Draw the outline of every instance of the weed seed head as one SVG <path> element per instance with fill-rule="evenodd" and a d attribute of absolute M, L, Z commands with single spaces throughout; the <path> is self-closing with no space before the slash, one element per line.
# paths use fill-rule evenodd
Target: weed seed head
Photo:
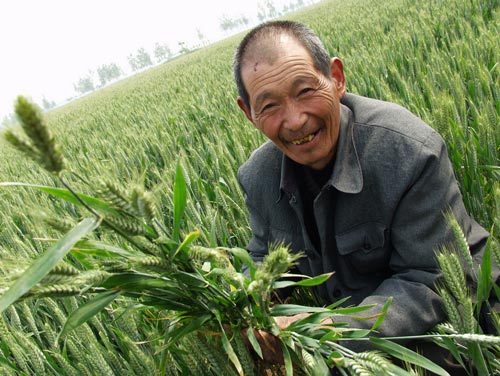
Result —
<path fill-rule="evenodd" d="M 29 138 L 30 142 L 23 140 L 11 133 L 7 136 L 7 140 L 16 148 L 38 162 L 48 171 L 57 175 L 64 169 L 64 160 L 55 142 L 43 120 L 39 109 L 33 104 L 29 102 L 26 98 L 19 96 L 16 101 L 15 108 L 15 112 L 27 137 Z"/>

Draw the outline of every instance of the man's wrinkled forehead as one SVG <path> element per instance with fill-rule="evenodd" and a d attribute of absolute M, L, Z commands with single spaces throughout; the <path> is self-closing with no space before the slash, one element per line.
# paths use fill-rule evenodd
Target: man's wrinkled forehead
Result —
<path fill-rule="evenodd" d="M 266 63 L 267 64 L 273 65 L 278 58 L 280 57 L 283 46 L 290 42 L 293 37 L 285 33 L 281 33 L 279 34 L 267 35 L 257 38 L 249 45 L 245 54 L 244 54 L 242 66 L 242 71 L 246 69 L 251 68 L 254 72 L 258 70 L 259 65 Z"/>

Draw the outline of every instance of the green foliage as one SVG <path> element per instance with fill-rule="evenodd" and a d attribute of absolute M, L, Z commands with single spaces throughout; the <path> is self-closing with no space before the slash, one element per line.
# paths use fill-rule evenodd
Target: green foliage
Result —
<path fill-rule="evenodd" d="M 109 64 L 104 64 L 97 68 L 97 73 L 99 77 L 101 87 L 105 85 L 109 82 L 114 80 L 120 77 L 123 73 L 116 63 L 111 63 Z"/>
<path fill-rule="evenodd" d="M 51 248 L 33 263 L 16 281 L 11 288 L 0 297 L 0 313 L 4 311 L 7 307 L 19 299 L 46 276 L 51 270 L 70 250 L 79 239 L 86 235 L 97 227 L 98 221 L 92 218 L 86 218 L 67 234 Z"/>
<path fill-rule="evenodd" d="M 79 80 L 73 85 L 76 92 L 80 93 L 82 95 L 87 93 L 92 92 L 95 90 L 96 86 L 94 82 L 94 72 L 90 71 L 83 77 L 79 78 Z"/>
<path fill-rule="evenodd" d="M 46 169 L 50 172 L 57 174 L 61 172 L 64 168 L 64 161 L 60 152 L 56 146 L 53 138 L 44 124 L 42 119 L 41 112 L 38 108 L 31 104 L 23 97 L 18 97 L 15 106 L 15 112 L 21 123 L 24 133 L 28 136 L 29 140 L 22 139 L 11 131 L 7 131 L 5 136 L 7 141 L 33 159 L 38 162 Z"/>
<path fill-rule="evenodd" d="M 178 163 L 174 187 L 174 223 L 173 238 L 169 238 L 169 232 L 156 216 L 153 200 L 141 190 L 136 188 L 130 194 L 113 183 L 100 181 L 95 188 L 89 183 L 90 188 L 101 196 L 102 201 L 76 193 L 60 173 L 59 181 L 67 190 L 66 194 L 40 186 L 41 190 L 81 207 L 95 217 L 83 220 L 40 256 L 9 286 L 0 298 L 0 313 L 27 298 L 89 295 L 88 300 L 68 314 L 59 335 L 52 339 L 56 345 L 71 332 L 79 329 L 112 304 L 119 308 L 133 303 L 136 309 L 146 308 L 169 318 L 157 332 L 165 335 L 163 340 L 155 339 L 161 349 L 160 372 L 185 373 L 187 369 L 197 368 L 196 374 L 205 374 L 203 363 L 212 368 L 211 361 L 218 367 L 217 353 L 223 352 L 232 363 L 231 371 L 239 375 L 272 370 L 273 365 L 252 358 L 240 335 L 246 331 L 250 347 L 260 356 L 264 355 L 254 333 L 256 329 L 270 333 L 281 342 L 277 351 L 282 352 L 284 368 L 271 371 L 292 376 L 297 369 L 305 374 L 328 373 L 329 367 L 348 368 L 357 372 L 364 367 L 354 352 L 334 342 L 340 337 L 362 340 L 371 330 L 345 329 L 343 323 L 325 323 L 324 319 L 334 316 L 355 314 L 371 308 L 362 306 L 342 308 L 338 306 L 346 299 L 324 308 L 289 304 L 274 304 L 271 297 L 277 286 L 302 286 L 313 287 L 327 280 L 332 273 L 311 278 L 286 274 L 302 255 L 292 254 L 281 243 L 273 246 L 260 264 L 256 265 L 244 249 L 210 248 L 193 245 L 200 233 L 191 231 L 181 243 L 179 236 L 180 223 L 187 203 L 186 184 L 182 170 Z M 191 344 L 189 336 L 207 333 L 217 338 L 206 358 L 192 360 L 182 355 Z M 124 241 L 118 248 L 112 243 L 92 242 L 91 232 L 102 224 L 101 237 L 107 230 Z M 296 321 L 285 329 L 280 328 L 272 316 L 290 316 L 298 313 L 310 313 L 306 317 Z M 87 359 L 89 365 L 109 374 L 115 373 L 100 352 L 95 357 Z M 441 369 L 410 350 L 406 350 L 404 355 L 417 365 L 435 370 Z M 55 144 L 53 139 L 45 137 L 45 130 L 31 137 L 40 150 L 50 150 L 43 143 Z M 58 263 L 71 249 L 76 266 Z M 332 354 L 345 359 L 343 363 L 327 363 Z M 34 125 L 41 128 L 46 127 L 38 117 Z M 175 359 L 175 366 L 167 366 L 166 359 Z M 40 164 L 50 172 L 49 166 L 41 159 Z M 398 356 L 393 347 L 388 347 L 390 354 Z M 383 318 L 390 304 L 386 304 L 381 315 Z M 289 277 L 303 279 L 298 281 L 286 281 Z M 76 248 L 83 241 L 87 248 Z M 45 366 L 40 360 L 38 372 Z M 88 347 L 99 350 L 92 342 Z M 365 358 L 364 364 L 373 367 Z M 87 181 L 78 174 L 79 180 Z M 65 343 L 70 346 L 69 338 Z"/>
<path fill-rule="evenodd" d="M 492 263 L 491 250 L 496 241 L 493 236 L 488 241 L 482 262 L 476 275 L 473 271 L 469 252 L 465 253 L 461 248 L 463 247 L 464 235 L 455 218 L 448 216 L 448 220 L 458 242 L 456 247 L 450 246 L 444 247 L 437 255 L 439 264 L 443 274 L 443 282 L 438 291 L 443 299 L 444 307 L 448 320 L 447 325 L 438 325 L 437 332 L 441 334 L 457 334 L 456 336 L 440 337 L 435 338 L 436 343 L 450 350 L 457 363 L 462 365 L 471 375 L 477 373 L 482 374 L 495 374 L 499 372 L 497 359 L 500 355 L 500 348 L 494 344 L 500 341 L 499 332 L 500 321 L 497 315 L 491 311 L 489 300 L 491 290 L 495 283 L 491 279 Z M 482 311 L 489 312 L 490 318 L 494 323 L 496 330 L 496 336 L 482 336 L 483 330 L 480 326 Z M 476 292 L 467 290 L 465 283 L 466 275 L 475 282 Z"/>
<path fill-rule="evenodd" d="M 147 67 L 153 64 L 153 63 L 149 54 L 144 48 L 139 48 L 135 54 L 130 54 L 127 59 L 133 71 L 136 71 Z"/>
<path fill-rule="evenodd" d="M 291 255 L 283 245 L 273 247 L 260 265 L 255 265 L 244 249 L 209 248 L 193 245 L 200 233 L 191 231 L 182 242 L 179 237 L 181 222 L 187 202 L 186 180 L 178 163 L 174 185 L 174 218 L 172 236 L 156 216 L 158 212 L 151 197 L 136 187 L 129 193 L 113 182 L 99 181 L 96 188 L 89 182 L 90 188 L 100 196 L 100 200 L 74 191 L 58 170 L 59 181 L 67 191 L 38 186 L 41 191 L 51 194 L 90 212 L 95 217 L 84 219 L 34 261 L 6 290 L 0 298 L 0 314 L 14 303 L 33 297 L 61 296 L 91 294 L 87 301 L 68 314 L 61 331 L 54 340 L 56 344 L 69 333 L 80 328 L 119 298 L 126 297 L 125 304 L 135 304 L 139 308 L 147 307 L 170 318 L 162 329 L 167 334 L 160 345 L 162 352 L 159 368 L 163 374 L 168 370 L 164 360 L 183 350 L 178 345 L 189 346 L 189 334 L 209 331 L 220 340 L 214 347 L 214 352 L 223 352 L 230 360 L 234 371 L 239 375 L 254 373 L 254 363 L 240 336 L 242 331 L 258 329 L 267 331 L 282 339 L 286 374 L 293 374 L 291 355 L 297 360 L 306 353 L 320 360 L 318 364 L 327 369 L 326 362 L 318 353 L 328 354 L 332 351 L 327 343 L 322 343 L 317 333 L 303 332 L 300 325 L 292 329 L 280 330 L 271 315 L 290 315 L 299 312 L 321 312 L 325 315 L 347 314 L 348 310 L 332 306 L 328 308 L 280 305 L 271 310 L 273 303 L 271 297 L 278 279 L 285 277 L 301 255 Z M 23 129 L 39 128 L 37 133 L 29 134 L 37 149 L 53 152 L 45 143 L 54 146 L 54 139 L 46 137 L 48 131 L 40 118 L 20 117 Z M 93 241 L 91 233 L 101 225 L 101 237 L 106 231 L 119 236 L 124 242 L 119 245 Z M 90 360 L 91 366 L 112 374 L 112 370 L 100 353 Z M 183 372 L 192 365 L 190 360 L 181 356 L 170 370 Z M 218 358 L 210 353 L 205 359 L 195 360 L 198 375 L 204 372 L 202 364 Z M 302 284 L 312 287 L 326 280 L 331 274 L 308 279 Z M 59 262 L 71 250 L 76 261 L 75 266 Z M 254 336 L 250 335 L 250 341 L 257 354 L 262 352 Z M 299 286 L 301 282 L 284 280 L 280 285 Z M 38 162 L 51 173 L 51 167 L 41 157 Z M 334 325 L 324 324 L 323 329 L 335 331 Z M 24 184 L 8 183 L 4 186 L 28 186 Z M 308 368 L 296 362 L 295 369 Z M 243 266 L 248 267 L 250 278 L 245 274 Z M 28 113 L 30 104 L 22 99 Z M 364 307 L 356 307 L 353 312 L 360 312 Z M 312 317 L 308 321 L 309 326 L 315 321 Z M 26 149 L 20 146 L 19 151 L 26 153 Z M 75 173 L 81 181 L 88 181 Z M 316 326 L 320 323 L 316 314 Z M 84 242 L 85 248 L 77 247 Z"/>
<path fill-rule="evenodd" d="M 102 266 L 108 272 L 134 270 L 160 272 L 152 257 L 160 257 L 171 244 L 174 226 L 174 185 L 178 160 L 182 166 L 188 197 L 178 239 L 199 237 L 185 249 L 194 250 L 196 245 L 209 250 L 221 246 L 212 257 L 220 261 L 230 255 L 234 263 L 249 263 L 242 254 L 250 235 L 243 196 L 236 179 L 236 169 L 263 140 L 263 136 L 250 126 L 235 104 L 236 93 L 231 75 L 232 53 L 241 35 L 182 57 L 118 83 L 50 112 L 44 120 L 65 150 L 71 151 L 64 163 L 79 171 L 85 179 L 74 178 L 70 184 L 78 194 L 78 201 L 67 188 L 54 187 L 55 178 L 14 153 L 13 149 L 0 138 L 0 181 L 37 182 L 36 186 L 19 189 L 0 188 L 0 269 L 3 283 L 9 285 L 26 269 L 28 260 L 38 257 L 66 232 L 89 213 L 79 200 L 107 218 L 116 217 L 118 201 L 107 202 L 98 191 L 102 180 L 117 186 L 135 214 L 150 224 L 145 234 L 123 237 L 114 233 L 134 225 L 127 214 L 105 223 L 91 237 L 78 241 L 65 261 L 78 268 L 80 282 L 92 277 L 81 272 L 98 259 L 108 259 Z M 322 2 L 289 17 L 305 22 L 318 32 L 330 53 L 343 59 L 349 91 L 402 104 L 421 117 L 441 133 L 445 138 L 467 208 L 478 221 L 498 238 L 500 219 L 499 159 L 500 155 L 500 94 L 499 1 L 453 0 L 447 2 L 395 0 L 386 1 L 383 6 L 370 0 L 331 1 Z M 190 374 L 182 365 L 193 363 L 194 340 L 181 341 L 174 351 L 163 352 L 167 328 L 173 328 L 168 315 L 143 306 L 138 311 L 128 297 L 120 297 L 115 303 L 57 341 L 57 336 L 69 315 L 90 300 L 90 291 L 84 289 L 77 298 L 27 300 L 4 311 L 0 320 L 0 368 L 2 374 L 92 374 L 95 353 L 101 354 L 100 363 L 116 375 L 155 374 L 159 370 L 166 374 Z M 480 366 L 481 353 L 492 337 L 471 333 L 467 337 L 448 324 L 438 327 L 439 331 L 448 335 L 440 341 L 467 367 L 472 354 Z M 312 367 L 321 363 L 313 351 L 290 359 Z M 48 209 L 61 225 L 57 230 L 35 214 Z M 24 147 L 38 161 L 38 151 L 28 139 L 18 137 L 17 147 Z M 212 274 L 233 284 L 239 283 L 235 275 L 213 268 Z M 157 202 L 157 213 L 147 215 L 146 199 L 140 192 Z M 455 324 L 466 325 L 463 314 L 470 318 L 470 310 L 457 309 Z M 206 374 L 235 374 L 231 370 L 205 367 Z M 498 264 L 499 252 L 498 239 L 490 244 L 491 255 Z M 330 357 L 332 364 L 345 364 L 345 356 L 334 352 Z M 149 238 L 151 231 L 168 235 L 157 244 Z M 64 276 L 50 273 L 44 278 L 54 284 Z M 500 366 L 490 356 L 485 367 Z M 215 343 L 202 336 L 208 349 Z M 494 285 L 492 293 L 500 294 L 500 289 Z M 477 281 L 488 280 L 486 272 Z M 472 304 L 473 315 L 477 315 L 477 306 Z M 197 228 L 197 235 L 188 235 Z M 145 267 L 138 259 L 145 258 Z M 228 365 L 227 356 L 221 364 Z"/>

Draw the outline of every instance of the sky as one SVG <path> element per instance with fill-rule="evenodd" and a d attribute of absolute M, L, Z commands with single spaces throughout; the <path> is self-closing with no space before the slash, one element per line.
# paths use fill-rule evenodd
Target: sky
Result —
<path fill-rule="evenodd" d="M 116 63 L 126 73 L 130 72 L 127 56 L 134 53 L 141 47 L 145 48 L 154 60 L 153 50 L 156 43 L 167 44 L 173 52 L 179 48 L 179 42 L 184 42 L 189 46 L 199 42 L 198 31 L 211 42 L 230 36 L 220 29 L 220 20 L 224 16 L 234 20 L 244 14 L 254 25 L 257 21 L 258 6 L 263 0 L 67 0 L 0 0 L 0 121 L 13 110 L 13 102 L 18 95 L 24 95 L 41 104 L 43 97 L 58 104 L 77 95 L 73 85 L 92 70 L 104 64 Z M 279 11 L 294 0 L 271 0 Z"/>

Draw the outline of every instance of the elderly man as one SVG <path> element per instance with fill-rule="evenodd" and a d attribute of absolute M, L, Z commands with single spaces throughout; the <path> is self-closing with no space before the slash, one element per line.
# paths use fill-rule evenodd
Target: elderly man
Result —
<path fill-rule="evenodd" d="M 372 313 L 378 313 L 389 296 L 394 298 L 383 324 L 379 328 L 379 335 L 392 336 L 423 334 L 444 318 L 441 300 L 433 287 L 440 274 L 434 253 L 439 246 L 453 242 L 454 238 L 443 214 L 451 210 L 463 229 L 475 259 L 478 263 L 489 234 L 467 214 L 443 140 L 432 128 L 400 106 L 347 93 L 342 61 L 338 58 L 330 58 L 318 37 L 305 25 L 287 21 L 275 21 L 260 25 L 248 33 L 239 46 L 235 55 L 234 70 L 239 96 L 237 102 L 250 122 L 270 140 L 255 151 L 239 171 L 239 181 L 245 193 L 253 235 L 247 247 L 255 261 L 259 261 L 267 254 L 270 243 L 279 242 L 287 243 L 293 252 L 304 252 L 297 269 L 304 274 L 311 275 L 334 271 L 333 277 L 319 290 L 326 304 L 350 295 L 349 304 L 375 305 Z M 373 322 L 352 320 L 346 317 L 338 320 L 349 322 L 352 327 L 370 328 Z"/>

